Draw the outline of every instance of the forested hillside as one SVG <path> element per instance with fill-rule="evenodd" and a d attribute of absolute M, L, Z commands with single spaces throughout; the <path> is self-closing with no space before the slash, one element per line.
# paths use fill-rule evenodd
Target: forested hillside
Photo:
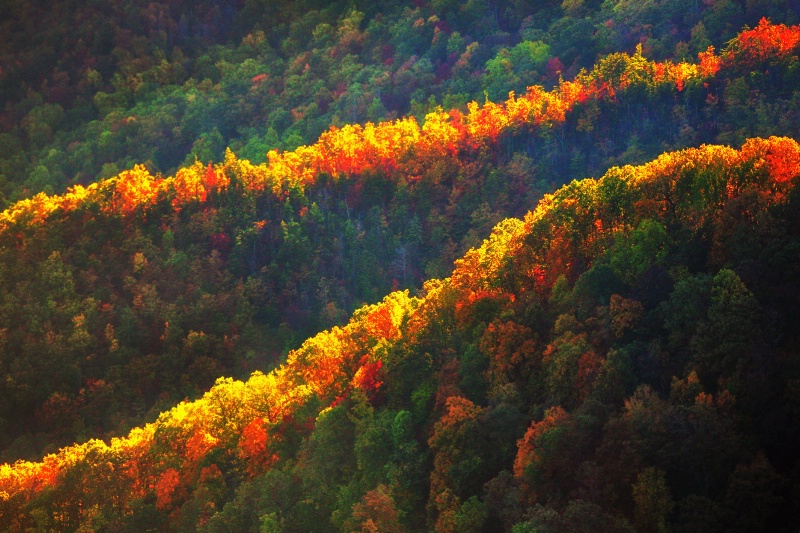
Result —
<path fill-rule="evenodd" d="M 0 531 L 615 532 L 795 531 L 800 499 L 800 338 L 800 24 L 797 2 L 724 0 L 404 1 L 46 2 L 0 2 L 0 307 Z"/>
<path fill-rule="evenodd" d="M 755 27 L 763 16 L 775 23 L 795 24 L 800 20 L 793 2 L 724 0 L 716 1 L 652 0 L 647 2 L 582 0 L 531 2 L 508 0 L 457 2 L 449 0 L 419 1 L 235 1 L 99 2 L 11 0 L 0 5 L 0 199 L 9 204 L 42 191 L 58 193 L 75 184 L 85 185 L 144 163 L 151 173 L 173 174 L 181 166 L 221 160 L 228 145 L 240 157 L 261 163 L 270 148 L 291 149 L 314 142 L 329 126 L 385 120 L 414 114 L 419 120 L 437 105 L 464 110 L 470 101 L 503 100 L 511 89 L 521 95 L 529 85 L 555 86 L 561 75 L 569 81 L 604 55 L 632 51 L 641 42 L 645 56 L 655 59 L 693 60 L 711 44 L 719 50 L 745 26 Z M 548 178 L 564 176 L 564 161 L 574 166 L 570 179 L 604 171 L 610 160 L 629 149 L 645 151 L 639 162 L 664 151 L 705 142 L 742 142 L 752 131 L 740 132 L 754 116 L 764 123 L 783 122 L 782 130 L 754 134 L 788 134 L 797 122 L 784 114 L 798 111 L 790 93 L 764 100 L 763 87 L 748 91 L 752 78 L 738 75 L 729 93 L 718 91 L 719 107 L 737 106 L 736 122 L 723 127 L 694 120 L 694 105 L 675 117 L 669 112 L 637 125 L 627 108 L 626 128 L 597 138 L 606 140 L 600 148 L 587 138 L 579 154 L 554 143 L 545 153 L 563 162 L 555 169 L 545 160 Z M 691 130 L 678 139 L 664 121 L 681 128 L 687 120 Z M 585 135 L 591 137 L 596 110 L 589 109 Z"/>
<path fill-rule="evenodd" d="M 221 378 L 199 401 L 181 404 L 126 438 L 69 447 L 36 463 L 21 462 L 0 469 L 2 529 L 55 528 L 60 530 L 345 531 L 793 531 L 798 510 L 798 337 L 800 261 L 800 145 L 786 138 L 749 139 L 740 151 L 714 145 L 665 154 L 645 166 L 613 168 L 598 180 L 577 181 L 544 198 L 525 218 L 501 221 L 488 240 L 458 261 L 451 277 L 427 282 L 419 298 L 401 291 L 356 312 L 350 322 L 310 338 L 271 374 L 255 372 L 247 382 Z"/>
<path fill-rule="evenodd" d="M 799 28 L 762 23 L 741 33 L 719 54 L 710 48 L 694 62 L 648 61 L 640 53 L 606 56 L 595 68 L 547 91 L 536 86 L 501 103 L 470 104 L 467 110 L 433 111 L 420 124 L 412 117 L 373 124 L 331 127 L 316 143 L 287 152 L 270 151 L 268 164 L 255 165 L 228 152 L 223 163 L 183 167 L 172 177 L 153 176 L 142 166 L 57 197 L 41 194 L 13 205 L 0 216 L 0 318 L 3 323 L 0 395 L 0 443 L 5 461 L 35 457 L 69 443 L 95 437 L 118 436 L 184 398 L 199 396 L 221 375 L 245 377 L 254 369 L 268 370 L 303 339 L 327 327 L 342 323 L 361 303 L 377 301 L 394 288 L 418 288 L 425 279 L 448 276 L 454 260 L 485 237 L 495 223 L 510 215 L 522 216 L 555 183 L 538 175 L 549 142 L 579 145 L 588 124 L 597 124 L 598 140 L 628 121 L 621 110 L 631 103 L 640 113 L 670 112 L 693 101 L 712 108 L 720 88 L 742 72 L 770 72 L 770 80 L 747 76 L 775 98 L 797 84 Z"/>

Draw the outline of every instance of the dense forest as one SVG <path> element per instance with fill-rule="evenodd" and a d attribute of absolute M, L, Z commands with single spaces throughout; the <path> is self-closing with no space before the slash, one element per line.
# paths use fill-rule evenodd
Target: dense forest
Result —
<path fill-rule="evenodd" d="M 751 139 L 738 151 L 716 145 L 665 154 L 645 166 L 613 168 L 598 180 L 576 181 L 543 199 L 523 220 L 509 219 L 499 223 L 488 240 L 461 258 L 449 279 L 427 281 L 419 297 L 400 291 L 356 312 L 350 322 L 312 337 L 269 374 L 257 371 L 245 382 L 222 378 L 199 400 L 179 405 L 127 437 L 65 448 L 40 463 L 19 462 L 0 471 L 2 529 L 179 530 L 228 531 L 666 531 L 791 531 L 798 510 L 797 335 L 800 232 L 800 145 L 791 139 Z"/>
<path fill-rule="evenodd" d="M 526 2 L 521 0 L 421 1 L 237 1 L 97 2 L 6 1 L 0 10 L 0 191 L 7 204 L 43 191 L 60 193 L 75 183 L 84 185 L 143 163 L 151 173 L 173 174 L 181 166 L 221 160 L 228 145 L 240 157 L 259 163 L 272 148 L 289 150 L 315 141 L 329 127 L 415 115 L 419 119 L 438 105 L 465 110 L 469 101 L 504 100 L 511 89 L 521 95 L 531 85 L 555 86 L 561 77 L 572 80 L 582 68 L 590 69 L 600 57 L 617 52 L 632 52 L 639 43 L 648 59 L 693 60 L 711 44 L 719 50 L 746 25 L 754 28 L 762 17 L 787 25 L 799 22 L 796 3 L 789 1 L 585 0 Z M 641 125 L 630 119 L 642 113 L 635 101 L 623 106 L 627 124 L 593 135 L 599 109 L 587 109 L 578 146 L 547 146 L 546 155 L 566 161 L 546 173 L 563 184 L 566 171 L 571 179 L 605 171 L 608 161 L 629 149 L 640 151 L 638 163 L 665 151 L 706 142 L 744 142 L 750 120 L 759 118 L 761 129 L 775 127 L 782 131 L 757 132 L 789 134 L 798 122 L 785 112 L 797 110 L 790 90 L 779 98 L 768 97 L 747 73 L 740 70 L 729 91 L 719 90 L 720 107 L 739 106 L 728 124 L 706 125 L 694 119 L 698 102 L 683 102 L 684 112 L 649 114 Z"/>
<path fill-rule="evenodd" d="M 800 26 L 793 2 L 570 1 L 537 3 L 509 2 L 169 2 L 161 4 L 8 2 L 0 22 L 0 195 L 7 208 L 0 215 L 0 463 L 0 531 L 61 531 L 792 531 L 800 499 L 798 320 L 800 130 Z"/>

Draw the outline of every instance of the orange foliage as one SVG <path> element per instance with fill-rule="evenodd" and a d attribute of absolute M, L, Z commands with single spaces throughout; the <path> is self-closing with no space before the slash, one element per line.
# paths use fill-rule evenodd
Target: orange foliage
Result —
<path fill-rule="evenodd" d="M 768 19 L 762 18 L 756 28 L 742 32 L 733 40 L 723 56 L 725 64 L 737 63 L 748 67 L 767 60 L 784 57 L 793 52 L 800 42 L 800 25 L 789 27 L 782 24 L 776 25 L 771 24 Z"/>
<path fill-rule="evenodd" d="M 764 171 L 765 185 L 774 195 L 776 200 L 783 198 L 788 192 L 793 180 L 800 176 L 800 146 L 794 139 L 774 137 L 767 139 L 756 138 L 747 140 L 741 150 L 741 160 L 746 161 L 753 161 Z"/>
<path fill-rule="evenodd" d="M 157 509 L 164 510 L 172 506 L 174 493 L 180 484 L 180 476 L 176 470 L 172 468 L 169 468 L 159 477 L 155 484 L 156 497 L 157 497 L 156 505 Z"/>
<path fill-rule="evenodd" d="M 524 228 L 522 223 L 516 219 L 507 219 L 497 224 L 490 236 L 480 247 L 469 250 L 464 257 L 455 262 L 456 267 L 451 278 L 455 287 L 472 291 L 485 290 L 491 292 L 497 291 L 492 282 L 504 266 L 509 256 L 514 254 L 514 248 L 520 244 L 516 241 Z"/>
<path fill-rule="evenodd" d="M 238 445 L 247 458 L 255 458 L 263 455 L 266 450 L 267 438 L 267 434 L 263 426 L 264 420 L 258 416 L 246 426 L 242 431 L 242 435 Z"/>
<path fill-rule="evenodd" d="M 129 215 L 133 213 L 139 208 L 154 203 L 158 197 L 161 180 L 152 176 L 143 166 L 137 165 L 131 170 L 122 172 L 115 178 L 111 178 L 112 190 L 112 196 L 106 207 L 111 215 L 116 214 Z"/>
<path fill-rule="evenodd" d="M 193 462 L 199 460 L 218 444 L 219 440 L 202 429 L 197 429 L 186 442 L 186 457 Z"/>
<path fill-rule="evenodd" d="M 446 412 L 435 425 L 432 436 L 427 440 L 431 448 L 435 453 L 430 480 L 430 499 L 438 513 L 434 530 L 438 532 L 453 531 L 453 520 L 460 503 L 459 498 L 452 492 L 450 474 L 452 466 L 458 461 L 459 455 L 463 453 L 466 442 L 472 435 L 470 430 L 475 427 L 479 416 L 483 410 L 467 399 L 459 396 L 452 396 L 446 399 Z"/>
<path fill-rule="evenodd" d="M 454 494 L 451 489 L 447 488 L 437 493 L 431 493 L 431 499 L 438 514 L 434 527 L 434 533 L 455 533 L 456 529 L 456 516 L 461 504 L 460 498 Z"/>
<path fill-rule="evenodd" d="M 465 133 L 462 114 L 458 113 L 446 113 L 440 108 L 427 114 L 421 131 L 423 136 L 419 151 L 428 157 L 439 157 L 448 155 L 453 156 L 457 154 L 464 141 Z"/>
<path fill-rule="evenodd" d="M 266 468 L 273 464 L 277 459 L 277 455 L 268 453 L 268 435 L 264 426 L 264 422 L 261 417 L 257 417 L 243 428 L 238 444 L 240 454 L 247 462 L 247 471 L 252 475 L 262 472 Z"/>
<path fill-rule="evenodd" d="M 451 280 L 426 282 L 424 300 L 411 299 L 407 293 L 394 293 L 379 304 L 357 311 L 350 324 L 314 336 L 289 354 L 286 364 L 267 375 L 255 372 L 247 383 L 222 378 L 200 401 L 182 404 L 159 416 L 159 420 L 107 445 L 96 441 L 63 449 L 37 463 L 23 462 L 0 466 L 0 498 L 6 499 L 56 485 L 61 476 L 91 456 L 87 477 L 112 463 L 131 498 L 144 497 L 154 490 L 159 510 L 171 507 L 181 486 L 179 468 L 200 460 L 216 446 L 237 446 L 245 459 L 259 458 L 265 466 L 275 459 L 269 452 L 272 436 L 264 428 L 298 416 L 302 407 L 335 398 L 351 386 L 374 392 L 381 386 L 381 353 L 404 333 L 413 337 L 437 317 L 443 302 L 504 293 L 500 279 L 511 260 L 519 272 L 528 273 L 535 288 L 548 291 L 559 275 L 569 273 L 579 251 L 591 260 L 598 233 L 629 231 L 626 220 L 598 218 L 602 180 L 579 182 L 545 198 L 523 221 L 502 221 L 488 240 L 458 261 Z M 229 187 L 227 175 L 235 175 L 241 187 L 283 194 L 289 185 L 311 183 L 321 171 L 334 176 L 370 171 L 392 172 L 413 154 L 424 158 L 456 154 L 494 141 L 510 128 L 548 126 L 563 120 L 570 109 L 585 100 L 613 95 L 614 87 L 587 74 L 572 82 L 563 82 L 551 93 L 535 86 L 519 99 L 512 94 L 506 104 L 469 105 L 469 114 L 432 112 L 421 129 L 413 118 L 328 130 L 315 145 L 284 153 L 269 152 L 269 166 L 240 161 L 228 151 L 224 165 L 215 168 L 197 163 L 166 179 L 152 176 L 141 166 L 89 187 L 76 187 L 60 197 L 41 194 L 15 204 L 0 215 L 0 232 L 20 223 L 42 224 L 57 210 L 77 209 L 93 201 L 112 215 L 131 216 L 164 199 L 178 208 L 186 202 L 208 202 L 210 191 Z M 717 207 L 749 186 L 759 187 L 772 203 L 783 199 L 800 174 L 800 146 L 789 138 L 751 139 L 740 150 L 710 145 L 663 155 L 649 164 L 619 171 L 632 198 L 631 217 L 676 217 L 699 228 L 706 206 Z M 773 26 L 764 20 L 757 28 L 743 33 L 721 62 L 711 49 L 700 56 L 700 65 L 645 63 L 656 83 L 673 83 L 676 88 L 694 77 L 709 77 L 738 57 L 762 59 L 791 52 L 799 42 L 797 27 Z M 435 461 L 441 479 L 431 485 L 436 497 L 445 498 L 449 442 L 480 415 L 481 409 L 464 398 L 453 396 L 446 400 L 446 414 L 437 422 L 429 444 L 438 451 Z M 521 325 L 497 323 L 488 329 L 485 348 L 494 355 L 489 372 L 505 374 L 531 354 L 534 347 L 513 340 L 524 336 Z M 522 477 L 527 467 L 538 460 L 538 437 L 567 421 L 567 413 L 555 406 L 519 440 L 514 474 Z M 156 434 L 187 439 L 161 452 L 157 465 L 152 453 Z M 579 360 L 579 380 L 590 382 L 600 363 L 589 357 Z"/>
<path fill-rule="evenodd" d="M 373 337 L 382 338 L 391 338 L 396 335 L 397 329 L 392 316 L 391 311 L 388 307 L 381 307 L 374 312 L 368 315 L 365 320 L 368 333 Z"/>
<path fill-rule="evenodd" d="M 433 449 L 444 448 L 450 445 L 457 436 L 462 433 L 465 422 L 475 421 L 483 409 L 476 405 L 468 399 L 460 396 L 452 396 L 446 399 L 446 412 L 439 421 L 435 424 L 433 434 L 429 439 L 429 443 Z"/>
<path fill-rule="evenodd" d="M 199 163 L 191 167 L 179 169 L 171 183 L 174 193 L 172 201 L 173 205 L 176 209 L 180 209 L 181 206 L 193 201 L 205 202 L 207 198 L 207 189 L 204 183 L 208 181 L 208 172 L 202 173 Z M 216 174 L 212 171 L 213 178 L 216 182 Z"/>
<path fill-rule="evenodd" d="M 487 140 L 492 142 L 496 141 L 501 132 L 508 126 L 509 122 L 505 106 L 488 101 L 481 107 L 478 103 L 474 101 L 468 104 L 467 129 L 472 139 L 473 144 L 482 144 Z M 513 93 L 511 97 L 513 100 Z"/>
<path fill-rule="evenodd" d="M 792 139 L 772 137 L 768 139 L 749 139 L 739 152 L 729 147 L 709 145 L 663 154 L 653 161 L 642 166 L 611 169 L 604 178 L 577 181 L 542 199 L 535 210 L 526 215 L 524 227 L 506 245 L 511 254 L 525 260 L 523 270 L 527 272 L 529 286 L 547 298 L 555 281 L 561 276 L 572 277 L 575 262 L 585 263 L 603 252 L 605 236 L 630 231 L 631 221 L 649 218 L 676 219 L 696 229 L 727 202 L 748 188 L 755 187 L 765 195 L 764 201 L 775 203 L 783 200 L 800 175 L 800 145 Z M 624 181 L 631 207 L 624 218 L 602 218 L 605 207 L 600 196 L 607 179 Z M 473 250 L 457 264 L 459 268 L 453 275 L 453 281 L 470 280 L 474 285 L 477 281 L 472 274 L 474 268 L 467 260 L 473 255 L 480 253 Z"/>
<path fill-rule="evenodd" d="M 518 451 L 514 464 L 513 470 L 516 477 L 523 477 L 528 467 L 539 460 L 537 441 L 548 432 L 559 427 L 569 419 L 569 414 L 558 405 L 547 410 L 542 421 L 532 423 L 526 432 L 523 438 L 517 441 Z"/>
<path fill-rule="evenodd" d="M 156 422 L 132 431 L 128 437 L 113 439 L 109 445 L 96 441 L 65 448 L 37 463 L 20 461 L 13 465 L 0 465 L 0 498 L 6 500 L 21 494 L 27 499 L 47 487 L 57 486 L 62 476 L 80 464 L 85 469 L 84 480 L 98 475 L 123 491 L 119 505 L 125 505 L 126 499 L 141 498 L 154 492 L 158 509 L 169 510 L 185 493 L 184 485 L 193 480 L 215 477 L 218 470 L 195 467 L 215 447 L 237 448 L 250 474 L 262 472 L 278 459 L 270 449 L 271 440 L 281 438 L 280 431 L 270 437 L 265 421 L 275 424 L 296 418 L 296 413 L 315 393 L 325 397 L 332 390 L 340 391 L 352 380 L 355 385 L 374 392 L 380 388 L 381 361 L 370 362 L 363 354 L 374 351 L 378 343 L 390 340 L 365 334 L 376 322 L 381 325 L 374 333 L 397 338 L 402 317 L 416 305 L 407 293 L 395 293 L 381 303 L 363 308 L 348 325 L 310 339 L 299 349 L 291 353 L 286 364 L 267 375 L 256 371 L 246 383 L 220 378 L 212 389 L 196 402 L 184 402 L 162 414 Z M 102 486 L 84 483 L 81 490 L 92 497 L 102 499 Z M 352 375 L 347 370 L 355 365 Z"/>
<path fill-rule="evenodd" d="M 331 400 L 352 387 L 375 393 L 381 388 L 384 347 L 405 334 L 412 338 L 440 316 L 442 302 L 462 303 L 458 315 L 482 299 L 510 300 L 498 284 L 510 260 L 519 273 L 529 273 L 535 286 L 552 284 L 558 275 L 569 273 L 573 253 L 593 249 L 597 233 L 625 231 L 639 218 L 678 217 L 690 224 L 702 224 L 701 213 L 715 209 L 748 188 L 757 187 L 766 202 L 781 202 L 800 175 L 800 145 L 789 138 L 751 139 L 739 151 L 713 145 L 666 154 L 648 164 L 609 171 L 607 178 L 577 182 L 544 199 L 523 222 L 511 220 L 500 223 L 488 240 L 458 261 L 451 279 L 425 283 L 423 300 L 410 299 L 407 293 L 394 293 L 378 304 L 357 311 L 349 325 L 319 334 L 288 355 L 287 363 L 266 376 L 256 371 L 247 383 L 222 378 L 200 401 L 180 404 L 151 424 L 107 445 L 96 441 L 63 449 L 37 463 L 22 462 L 0 466 L 0 497 L 9 498 L 21 493 L 31 495 L 58 482 L 59 477 L 77 464 L 91 461 L 90 470 L 113 461 L 116 473 L 131 497 L 144 497 L 155 488 L 160 506 L 169 507 L 180 478 L 175 473 L 204 458 L 215 446 L 238 446 L 240 455 L 248 461 L 260 460 L 266 468 L 275 459 L 271 453 L 272 439 L 281 439 L 279 431 L 272 437 L 265 428 L 292 418 L 313 397 Z M 522 326 L 510 322 L 490 324 L 481 346 L 492 357 L 489 373 L 501 377 L 533 354 L 533 346 L 518 340 L 529 336 Z M 445 403 L 446 415 L 437 423 L 430 444 L 442 451 L 481 410 L 466 399 L 450 394 Z M 604 179 L 623 181 L 631 200 L 626 223 L 620 217 L 600 217 Z M 535 437 L 560 420 L 559 410 L 550 411 L 544 421 L 534 425 L 520 442 L 515 471 L 519 476 L 536 457 Z M 577 385 L 586 389 L 599 369 L 600 360 L 589 354 L 577 360 Z M 615 334 L 622 335 L 634 316 L 615 299 L 612 318 Z M 156 435 L 182 435 L 185 443 L 171 442 L 158 463 L 151 453 Z M 153 181 L 143 174 L 121 180 L 129 188 L 138 180 L 145 192 L 154 190 Z M 103 195 L 102 189 L 88 188 L 77 194 Z M 175 472 L 162 470 L 167 459 Z M 47 197 L 38 199 L 39 203 L 51 202 Z M 436 460 L 447 462 L 448 453 Z"/>
<path fill-rule="evenodd" d="M 400 517 L 388 488 L 384 485 L 380 485 L 375 489 L 367 492 L 360 501 L 353 506 L 353 513 L 352 517 L 356 527 L 360 527 L 361 532 L 400 533 L 404 530 L 400 523 Z"/>
<path fill-rule="evenodd" d="M 257 372 L 245 383 L 223 378 L 198 401 L 180 404 L 150 424 L 108 444 L 96 441 L 66 448 L 36 463 L 26 462 L 0 466 L 0 499 L 30 498 L 45 488 L 55 486 L 74 468 L 86 469 L 81 479 L 103 479 L 105 484 L 85 485 L 86 498 L 101 498 L 102 487 L 112 484 L 124 490 L 122 501 L 154 494 L 159 509 L 170 509 L 184 494 L 183 483 L 216 474 L 199 472 L 197 465 L 214 447 L 236 448 L 251 475 L 275 463 L 274 442 L 284 437 L 280 430 L 270 434 L 266 427 L 282 427 L 281 422 L 293 419 L 299 428 L 308 421 L 301 408 L 313 404 L 322 408 L 332 399 L 356 387 L 372 394 L 380 390 L 386 345 L 406 335 L 412 338 L 440 316 L 444 302 L 463 302 L 462 311 L 484 299 L 510 300 L 499 283 L 510 260 L 518 273 L 531 273 L 533 284 L 550 283 L 561 273 L 553 269 L 553 247 L 563 254 L 559 268 L 569 269 L 571 254 L 594 245 L 597 233 L 625 231 L 640 218 L 678 217 L 690 224 L 703 224 L 701 213 L 712 212 L 747 189 L 757 188 L 765 202 L 782 202 L 800 175 L 800 144 L 790 139 L 774 138 L 748 140 L 740 151 L 714 145 L 667 154 L 646 165 L 613 170 L 602 179 L 577 182 L 544 199 L 524 221 L 503 221 L 486 241 L 459 261 L 451 279 L 425 283 L 424 300 L 414 300 L 405 293 L 392 294 L 381 303 L 358 310 L 349 325 L 319 334 L 289 354 L 286 364 L 267 375 Z M 445 415 L 436 423 L 429 443 L 436 453 L 430 489 L 441 527 L 445 527 L 457 498 L 449 490 L 448 468 L 458 459 L 459 439 L 468 438 L 482 410 L 452 390 L 444 402 Z M 495 322 L 488 327 L 480 347 L 491 355 L 490 376 L 502 378 L 535 352 L 528 332 L 519 324 Z M 513 471 L 520 478 L 538 459 L 547 441 L 538 438 L 570 421 L 562 408 L 550 409 L 543 420 L 532 425 L 519 443 Z M 604 211 L 602 192 L 606 178 L 623 182 L 631 201 L 626 217 L 599 218 Z M 574 385 L 584 397 L 603 361 L 585 351 L 578 360 Z M 639 313 L 639 305 L 612 299 L 612 325 L 615 335 L 622 335 Z M 87 187 L 88 195 L 103 193 Z"/>
<path fill-rule="evenodd" d="M 698 54 L 699 62 L 699 70 L 702 76 L 707 77 L 711 77 L 717 74 L 721 67 L 721 58 L 713 53 L 715 50 L 713 46 L 709 46 L 707 50 Z"/>
<path fill-rule="evenodd" d="M 16 203 L 0 215 L 0 228 L 20 221 L 43 223 L 56 209 L 76 209 L 87 202 L 102 200 L 107 212 L 126 216 L 155 203 L 162 195 L 170 199 L 176 209 L 187 202 L 206 202 L 210 191 L 223 189 L 229 186 L 228 173 L 234 175 L 244 188 L 255 191 L 269 190 L 282 198 L 290 186 L 312 184 L 322 172 L 335 177 L 372 172 L 394 173 L 407 162 L 452 157 L 465 150 L 472 150 L 495 142 L 505 132 L 524 127 L 549 127 L 563 122 L 574 107 L 591 99 L 614 98 L 619 90 L 644 82 L 650 91 L 658 86 L 670 86 L 680 91 L 692 80 L 708 79 L 724 68 L 783 57 L 795 51 L 800 41 L 800 26 L 774 25 L 763 18 L 757 27 L 740 33 L 720 56 L 715 56 L 713 46 L 698 55 L 699 64 L 647 61 L 638 51 L 636 55 L 616 54 L 624 63 L 625 70 L 618 79 L 607 79 L 600 68 L 581 74 L 573 81 L 562 81 L 550 93 L 539 86 L 528 87 L 525 95 L 518 97 L 512 92 L 504 103 L 469 103 L 467 116 L 456 110 L 447 112 L 439 109 L 428 114 L 422 127 L 411 117 L 373 124 L 332 127 L 321 135 L 315 144 L 287 152 L 269 151 L 267 165 L 253 165 L 247 161 L 239 161 L 227 150 L 223 167 L 203 166 L 199 163 L 180 170 L 173 178 L 153 178 L 142 165 L 87 188 L 77 186 L 64 195 L 51 197 L 43 194 Z"/>
<path fill-rule="evenodd" d="M 494 321 L 486 329 L 480 341 L 480 349 L 490 357 L 487 373 L 491 383 L 504 382 L 513 377 L 522 363 L 533 356 L 536 346 L 534 333 L 527 327 L 512 321 L 505 322 Z"/>

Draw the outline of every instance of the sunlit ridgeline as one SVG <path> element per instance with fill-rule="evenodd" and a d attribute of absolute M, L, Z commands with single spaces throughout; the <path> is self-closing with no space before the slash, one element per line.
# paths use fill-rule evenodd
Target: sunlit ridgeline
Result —
<path fill-rule="evenodd" d="M 94 204 L 110 215 L 128 215 L 166 198 L 177 209 L 186 202 L 204 202 L 212 191 L 226 190 L 232 180 L 245 191 L 271 191 L 277 196 L 287 195 L 290 188 L 307 186 L 323 174 L 336 177 L 375 172 L 391 174 L 401 168 L 410 175 L 422 164 L 445 156 L 472 152 L 496 143 L 500 136 L 525 128 L 546 128 L 558 126 L 577 105 L 594 99 L 611 98 L 635 86 L 651 92 L 682 91 L 689 85 L 708 82 L 722 69 L 750 69 L 758 62 L 773 61 L 794 53 L 800 38 L 800 26 L 773 25 L 763 19 L 755 29 L 742 31 L 718 56 L 712 47 L 700 54 L 698 63 L 650 61 L 643 57 L 640 48 L 633 56 L 622 53 L 612 54 L 601 60 L 591 72 L 582 72 L 572 81 L 562 81 L 551 92 L 534 85 L 523 95 L 510 94 L 506 102 L 469 103 L 467 112 L 438 110 L 427 115 L 421 127 L 413 117 L 372 124 L 333 127 L 322 135 L 315 144 L 280 153 L 274 150 L 268 154 L 268 164 L 254 165 L 227 152 L 224 163 L 206 167 L 199 163 L 179 170 L 173 177 L 151 176 L 142 165 L 87 187 L 75 186 L 67 194 L 51 196 L 42 193 L 13 205 L 0 215 L 0 230 L 19 224 L 40 224 L 56 211 L 68 211 Z"/>
<path fill-rule="evenodd" d="M 223 378 L 197 402 L 185 402 L 162 414 L 155 422 L 107 444 L 97 440 L 64 449 L 38 463 L 24 462 L 0 466 L 0 504 L 5 526 L 16 528 L 33 522 L 24 509 L 30 505 L 47 505 L 59 527 L 70 528 L 89 522 L 101 512 L 109 516 L 129 514 L 134 501 L 154 496 L 157 510 L 168 513 L 190 498 L 230 475 L 252 477 L 277 467 L 294 454 L 292 447 L 312 433 L 316 422 L 347 397 L 377 402 L 391 376 L 386 364 L 403 364 L 389 356 L 395 346 L 417 346 L 473 324 L 480 306 L 491 300 L 506 306 L 520 298 L 548 298 L 558 278 L 572 278 L 601 257 L 623 276 L 631 276 L 663 257 L 664 226 L 677 223 L 696 229 L 709 222 L 714 229 L 710 249 L 723 249 L 728 229 L 720 222 L 731 204 L 753 220 L 772 206 L 786 201 L 800 177 L 800 144 L 787 138 L 750 139 L 740 151 L 714 145 L 665 154 L 645 166 L 613 168 L 601 178 L 576 181 L 544 199 L 523 221 L 507 220 L 498 225 L 491 237 L 458 262 L 451 278 L 426 283 L 424 297 L 415 300 L 403 292 L 394 293 L 379 303 L 357 311 L 347 326 L 322 332 L 291 353 L 285 365 L 266 375 L 256 371 L 247 382 Z M 552 411 L 520 440 L 514 471 L 519 478 L 531 460 L 533 441 L 551 426 L 569 419 L 561 408 Z M 456 425 L 476 418 L 482 410 L 464 398 L 450 399 L 429 443 L 436 450 L 451 418 Z M 500 349 L 487 370 L 487 379 L 502 381 L 521 362 Z M 488 328 L 487 338 L 525 338 L 524 327 L 497 323 Z M 571 387 L 578 399 L 586 399 L 597 372 L 579 373 Z M 431 477 L 432 496 L 447 490 L 447 477 Z M 602 370 L 603 359 L 588 361 Z"/>

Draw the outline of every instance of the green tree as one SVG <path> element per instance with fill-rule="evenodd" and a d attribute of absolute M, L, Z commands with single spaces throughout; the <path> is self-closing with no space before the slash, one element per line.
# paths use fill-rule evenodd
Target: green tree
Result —
<path fill-rule="evenodd" d="M 669 530 L 668 526 L 670 515 L 674 506 L 665 478 L 664 472 L 654 468 L 648 468 L 641 472 L 632 488 L 632 494 L 635 505 L 634 516 L 638 531 L 650 533 L 665 533 Z"/>
<path fill-rule="evenodd" d="M 707 383 L 713 382 L 716 377 L 736 378 L 753 364 L 754 351 L 759 349 L 762 341 L 762 321 L 760 307 L 755 297 L 734 271 L 722 268 L 712 280 L 710 303 L 705 319 L 700 322 L 696 335 L 692 340 L 695 364 L 702 380 Z"/>

